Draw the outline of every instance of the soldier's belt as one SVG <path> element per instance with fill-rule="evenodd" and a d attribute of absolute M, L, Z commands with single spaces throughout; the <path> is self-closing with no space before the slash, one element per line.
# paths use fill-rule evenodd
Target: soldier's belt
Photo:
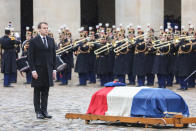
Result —
<path fill-rule="evenodd" d="M 134 54 L 143 53 L 145 53 L 145 51 L 135 51 Z"/>
<path fill-rule="evenodd" d="M 190 53 L 190 52 L 178 51 L 178 54 L 186 54 Z"/>
<path fill-rule="evenodd" d="M 168 53 L 156 53 L 157 56 L 162 55 L 168 55 Z"/>

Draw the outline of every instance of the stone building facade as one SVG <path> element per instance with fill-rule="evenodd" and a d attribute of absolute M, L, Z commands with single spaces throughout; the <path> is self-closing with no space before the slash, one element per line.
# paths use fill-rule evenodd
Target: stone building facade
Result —
<path fill-rule="evenodd" d="M 93 23 L 98 22 L 110 22 L 113 24 L 119 25 L 121 23 L 125 26 L 130 23 L 132 23 L 135 25 L 141 25 L 143 28 L 148 22 L 152 25 L 155 30 L 158 30 L 160 26 L 164 24 L 164 16 L 167 14 L 173 15 L 179 17 L 182 25 L 187 25 L 189 21 L 192 21 L 192 25 L 196 24 L 196 15 L 194 6 L 196 5 L 196 0 L 94 0 L 94 2 L 89 3 L 88 0 L 25 0 L 28 1 L 33 1 L 33 17 L 33 24 L 37 25 L 38 22 L 43 21 L 47 21 L 50 27 L 56 38 L 58 37 L 58 29 L 62 24 L 66 24 L 69 28 L 73 34 L 73 38 L 78 36 L 78 29 L 82 24 L 81 19 L 87 17 L 92 17 L 92 19 L 86 18 L 90 24 L 92 20 L 96 19 L 97 20 Z M 21 2 L 24 2 L 24 0 L 0 0 L 0 19 L 1 17 L 0 26 L 0 35 L 2 36 L 4 32 L 4 29 L 7 25 L 9 21 L 12 21 L 15 31 L 19 31 L 23 30 L 21 23 Z M 90 9 L 85 11 L 87 12 L 82 13 L 81 6 L 84 6 L 87 5 L 89 6 L 83 8 Z M 93 9 L 97 11 L 93 15 Z M 84 14 L 89 12 L 89 15 Z"/>

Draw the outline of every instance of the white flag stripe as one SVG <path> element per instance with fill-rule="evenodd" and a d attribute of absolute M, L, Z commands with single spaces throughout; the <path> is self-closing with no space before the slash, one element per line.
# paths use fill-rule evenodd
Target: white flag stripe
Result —
<path fill-rule="evenodd" d="M 149 87 L 129 87 L 125 86 L 127 87 L 115 87 L 112 91 L 108 93 L 107 97 L 107 101 L 108 109 L 106 113 L 105 114 L 105 115 L 112 116 L 130 116 L 131 109 L 134 96 L 142 89 L 147 88 Z"/>

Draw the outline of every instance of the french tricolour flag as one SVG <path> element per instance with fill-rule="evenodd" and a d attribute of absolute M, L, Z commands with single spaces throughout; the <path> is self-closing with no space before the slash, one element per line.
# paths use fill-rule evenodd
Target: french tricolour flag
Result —
<path fill-rule="evenodd" d="M 121 86 L 119 87 L 105 87 L 97 91 L 92 97 L 89 107 L 87 111 L 87 114 L 101 115 L 112 116 L 121 116 L 130 117 L 128 116 L 137 117 L 164 117 L 168 115 L 181 114 L 185 116 L 189 116 L 189 112 L 187 104 L 185 102 L 181 96 L 172 91 L 168 89 L 155 88 L 143 87 L 135 87 Z"/>

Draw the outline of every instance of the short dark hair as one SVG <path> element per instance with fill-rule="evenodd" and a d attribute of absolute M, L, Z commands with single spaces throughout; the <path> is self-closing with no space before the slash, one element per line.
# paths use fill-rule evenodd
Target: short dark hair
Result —
<path fill-rule="evenodd" d="M 10 35 L 11 31 L 9 29 L 5 29 L 5 35 Z"/>
<path fill-rule="evenodd" d="M 48 23 L 46 22 L 40 22 L 38 25 L 38 29 L 41 29 L 41 25 L 44 24 L 48 25 Z"/>

